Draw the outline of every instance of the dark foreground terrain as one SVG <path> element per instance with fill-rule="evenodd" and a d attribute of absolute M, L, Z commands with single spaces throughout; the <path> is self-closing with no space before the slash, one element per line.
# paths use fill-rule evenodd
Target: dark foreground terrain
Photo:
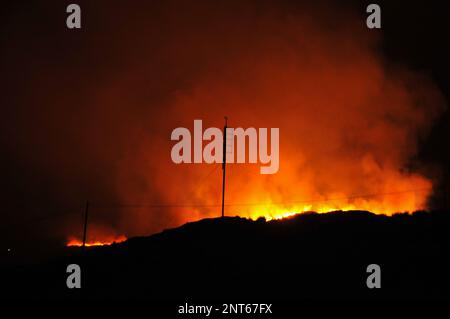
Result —
<path fill-rule="evenodd" d="M 147 237 L 133 238 L 121 244 L 89 249 L 72 249 L 63 257 L 55 257 L 52 261 L 34 265 L 8 267 L 1 273 L 7 276 L 2 285 L 3 296 L 17 298 L 140 298 L 185 300 L 198 298 L 204 300 L 255 300 L 355 298 L 359 299 L 450 298 L 449 238 L 450 214 L 446 212 L 419 212 L 412 215 L 400 214 L 393 217 L 379 216 L 367 212 L 355 211 L 323 214 L 305 214 L 281 221 L 252 221 L 240 218 L 209 219 L 191 223 Z M 69 290 L 66 286 L 66 266 L 73 263 L 81 265 L 82 274 L 82 289 Z M 368 289 L 366 285 L 366 267 L 370 264 L 381 265 L 381 289 Z"/>

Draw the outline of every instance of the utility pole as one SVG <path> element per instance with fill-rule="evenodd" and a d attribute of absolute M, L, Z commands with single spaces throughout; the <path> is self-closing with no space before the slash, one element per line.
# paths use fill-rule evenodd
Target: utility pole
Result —
<path fill-rule="evenodd" d="M 222 207 L 221 216 L 223 219 L 224 215 L 224 207 L 225 191 L 225 187 L 226 159 L 227 150 L 226 147 L 227 135 L 226 137 L 227 131 L 227 121 L 228 119 L 225 115 L 225 122 L 223 138 L 223 161 L 222 165 L 223 175 L 222 196 Z"/>
<path fill-rule="evenodd" d="M 85 248 L 87 233 L 88 214 L 89 206 L 89 201 L 86 201 L 84 221 L 84 225 L 83 240 L 82 248 L 84 249 Z"/>

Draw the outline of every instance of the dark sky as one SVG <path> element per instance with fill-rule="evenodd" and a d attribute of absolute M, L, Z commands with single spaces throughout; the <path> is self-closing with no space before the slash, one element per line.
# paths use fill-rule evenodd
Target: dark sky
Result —
<path fill-rule="evenodd" d="M 384 38 L 383 51 L 392 61 L 401 61 L 416 69 L 429 74 L 434 80 L 448 100 L 450 96 L 450 65 L 447 57 L 450 52 L 450 45 L 448 39 L 448 35 L 450 31 L 450 22 L 445 15 L 449 7 L 448 3 L 433 1 L 429 2 L 423 1 L 384 1 L 379 3 L 384 7 Z M 431 200 L 436 208 L 445 205 L 445 197 L 443 193 L 448 186 L 449 181 L 448 177 L 450 165 L 450 154 L 448 146 L 448 141 L 450 137 L 450 117 L 447 109 L 435 123 L 428 137 L 422 141 L 418 159 L 425 163 L 433 163 L 439 168 L 436 173 L 442 179 L 442 183 L 435 195 Z"/>
<path fill-rule="evenodd" d="M 172 96 L 195 88 L 196 84 L 215 74 L 225 74 L 229 60 L 241 59 L 238 65 L 245 68 L 245 61 L 253 61 L 254 47 L 268 48 L 259 33 L 268 33 L 273 38 L 285 32 L 276 21 L 296 17 L 320 17 L 319 26 L 328 36 L 335 28 L 338 40 L 342 34 L 349 34 L 349 50 L 353 50 L 353 37 L 376 52 L 387 73 L 394 72 L 401 65 L 430 79 L 448 101 L 450 92 L 449 73 L 449 5 L 442 1 L 376 1 L 382 7 L 382 31 L 360 29 L 353 33 L 345 30 L 354 28 L 360 16 L 362 24 L 366 16 L 365 9 L 369 1 L 322 1 L 313 5 L 297 1 L 266 1 L 240 2 L 218 1 L 211 4 L 174 1 L 154 1 L 150 4 L 119 1 L 76 1 L 82 7 L 82 30 L 67 30 L 65 7 L 74 1 L 12 1 L 3 4 L 0 23 L 1 41 L 0 61 L 2 77 L 1 115 L 2 220 L 1 227 L 6 239 L 1 246 L 46 239 L 59 241 L 70 233 L 78 223 L 86 198 L 100 203 L 94 219 L 105 228 L 104 233 L 121 226 L 128 232 L 134 228 L 137 234 L 155 231 L 185 221 L 172 212 L 162 211 L 146 226 L 127 221 L 121 210 L 106 207 L 124 201 L 123 188 L 131 202 L 162 203 L 171 197 L 154 185 L 164 184 L 160 171 L 168 168 L 154 163 L 150 158 L 135 159 L 141 148 L 149 146 L 139 142 L 139 137 L 154 133 L 159 136 L 150 142 L 152 152 L 168 152 L 160 144 L 158 122 L 171 120 L 171 127 L 186 123 L 175 114 L 179 109 L 170 107 Z M 430 207 L 440 207 L 443 202 L 442 190 L 447 185 L 450 160 L 447 142 L 450 135 L 450 119 L 448 111 L 442 110 L 434 117 L 429 134 L 419 134 L 419 148 L 408 161 L 406 169 L 416 170 L 433 180 L 437 186 Z M 145 196 L 132 191 L 139 187 L 154 190 Z M 212 124 L 220 127 L 223 113 L 213 114 L 219 119 Z M 148 174 L 140 175 L 147 162 L 151 162 Z M 140 220 L 141 213 L 134 212 L 130 219 Z M 261 31 L 242 32 L 241 28 L 253 28 Z M 307 35 L 309 43 L 314 41 L 314 35 Z M 129 181 L 124 175 L 135 177 Z"/>

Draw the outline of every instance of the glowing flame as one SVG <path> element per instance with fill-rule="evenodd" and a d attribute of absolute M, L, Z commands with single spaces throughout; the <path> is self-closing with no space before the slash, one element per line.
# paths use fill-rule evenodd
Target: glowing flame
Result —
<path fill-rule="evenodd" d="M 283 204 L 270 202 L 250 208 L 245 207 L 240 210 L 240 216 L 247 217 L 255 220 L 260 217 L 264 217 L 267 221 L 288 218 L 303 213 L 308 212 L 325 213 L 335 211 L 365 210 L 373 213 L 389 215 L 400 212 L 413 212 L 417 210 L 425 208 L 425 200 L 431 192 L 431 187 L 417 191 L 402 191 L 387 193 L 376 196 L 356 196 L 352 198 L 341 198 L 338 196 L 328 200 L 322 199 L 306 204 Z"/>
<path fill-rule="evenodd" d="M 114 243 L 119 243 L 123 242 L 127 240 L 127 236 L 122 235 L 113 239 L 109 239 L 100 241 L 99 240 L 91 241 L 86 242 L 85 246 L 88 247 L 101 246 L 110 245 Z M 69 239 L 66 246 L 69 247 L 79 247 L 83 246 L 83 241 L 76 238 L 72 238 L 70 239 Z"/>
<path fill-rule="evenodd" d="M 268 206 L 263 208 L 264 214 L 256 214 L 250 218 L 254 219 L 260 217 L 264 217 L 268 221 L 275 220 L 279 220 L 288 218 L 307 212 L 325 213 L 340 210 L 345 211 L 354 210 L 357 208 L 350 205 L 344 207 L 322 206 L 319 208 L 313 209 L 313 205 L 305 205 L 305 206 L 297 208 L 290 209 L 289 211 L 281 207 Z"/>

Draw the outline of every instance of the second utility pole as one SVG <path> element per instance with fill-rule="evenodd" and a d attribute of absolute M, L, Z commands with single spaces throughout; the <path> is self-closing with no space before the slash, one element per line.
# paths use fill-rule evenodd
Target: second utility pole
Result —
<path fill-rule="evenodd" d="M 226 163 L 226 158 L 227 150 L 226 146 L 227 136 L 227 118 L 225 115 L 225 122 L 223 138 L 223 161 L 222 165 L 223 175 L 222 196 L 222 211 L 221 215 L 223 219 L 224 216 L 224 209 L 225 189 L 225 183 Z"/>
<path fill-rule="evenodd" d="M 88 215 L 89 207 L 89 201 L 86 202 L 85 210 L 83 234 L 83 239 L 82 248 L 84 249 L 86 244 L 87 234 Z"/>

